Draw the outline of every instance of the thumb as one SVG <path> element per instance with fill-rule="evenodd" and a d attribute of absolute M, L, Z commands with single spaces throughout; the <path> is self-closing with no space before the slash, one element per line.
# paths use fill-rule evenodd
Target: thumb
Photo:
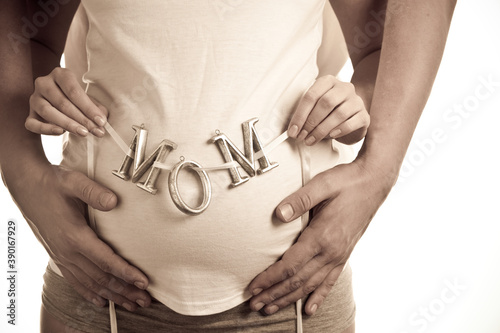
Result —
<path fill-rule="evenodd" d="M 71 194 L 84 202 L 94 208 L 103 211 L 108 211 L 113 209 L 117 204 L 117 198 L 114 193 L 105 187 L 95 182 L 80 172 L 72 172 L 66 186 Z"/>
<path fill-rule="evenodd" d="M 333 186 L 335 182 L 333 179 L 332 169 L 331 169 L 317 175 L 303 187 L 283 200 L 277 207 L 276 212 L 277 217 L 284 222 L 290 222 L 302 215 L 323 201 L 331 197 L 334 192 Z"/>

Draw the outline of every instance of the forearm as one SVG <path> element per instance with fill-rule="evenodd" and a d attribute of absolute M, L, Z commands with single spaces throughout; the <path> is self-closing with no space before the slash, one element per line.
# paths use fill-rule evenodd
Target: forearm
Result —
<path fill-rule="evenodd" d="M 32 65 L 32 78 L 33 80 L 41 76 L 47 75 L 55 68 L 60 66 L 61 58 L 61 54 L 55 53 L 44 45 L 37 41 L 32 39 L 31 43 Z"/>
<path fill-rule="evenodd" d="M 30 39 L 31 53 L 31 60 L 34 79 L 38 77 L 48 75 L 55 67 L 59 67 L 66 40 L 67 34 L 75 13 L 79 5 L 80 0 L 68 0 L 54 8 L 54 14 L 50 16 L 48 23 L 40 27 L 35 35 Z M 47 10 L 39 5 L 43 2 L 36 0 L 28 0 L 28 17 L 33 17 L 38 14 Z"/>
<path fill-rule="evenodd" d="M 386 6 L 387 0 L 364 0 L 360 1 L 342 0 L 329 0 L 336 13 L 340 23 L 347 46 L 354 71 L 351 82 L 355 87 L 356 94 L 362 98 L 366 110 L 370 112 L 371 105 L 377 73 L 383 34 L 383 21 L 374 20 L 373 13 L 382 13 L 386 11 Z M 375 22 L 377 30 L 375 36 L 370 31 L 370 38 L 363 39 L 363 30 L 367 31 L 368 27 L 372 27 Z M 356 136 L 356 133 L 341 137 L 338 141 L 350 144 L 360 140 L 351 140 L 351 136 Z"/>
<path fill-rule="evenodd" d="M 40 137 L 29 132 L 23 126 L 29 110 L 29 97 L 33 89 L 33 83 L 31 65 L 31 56 L 29 40 L 18 41 L 22 34 L 22 23 L 21 18 L 26 15 L 27 9 L 24 1 L 10 1 L 5 4 L 1 14 L 0 27 L 3 36 L 10 36 L 1 40 L 0 55 L 0 69 L 3 79 L 0 83 L 0 166 L 6 181 L 10 174 L 17 172 L 23 172 L 25 166 L 33 164 L 46 162 L 41 145 Z"/>
<path fill-rule="evenodd" d="M 15 182 L 19 182 L 38 167 L 49 165 L 42 148 L 40 136 L 26 130 L 24 124 L 29 112 L 29 98 L 33 90 L 33 78 L 49 73 L 54 67 L 58 66 L 65 41 L 67 30 L 75 10 L 78 5 L 78 1 L 72 1 L 59 7 L 57 14 L 33 36 L 24 36 L 23 25 L 27 25 L 26 18 L 33 17 L 34 13 L 40 11 L 39 4 L 34 1 L 14 1 L 6 2 L 0 15 L 0 30 L 3 36 L 8 36 L 0 41 L 0 71 L 4 79 L 0 84 L 0 143 L 0 167 L 4 181 L 11 191 L 17 186 L 10 186 Z"/>
<path fill-rule="evenodd" d="M 365 57 L 358 63 L 354 69 L 353 75 L 351 79 L 351 83 L 353 83 L 355 87 L 357 94 L 363 99 L 366 109 L 370 112 L 374 89 L 377 76 L 378 66 L 380 59 L 380 50 L 376 50 Z"/>
<path fill-rule="evenodd" d="M 424 1 L 402 0 L 389 0 L 384 35 L 377 78 L 370 109 L 371 121 L 361 154 L 363 156 L 370 156 L 371 161 L 376 161 L 383 167 L 385 172 L 395 181 L 417 123 L 429 96 L 442 56 L 455 4 L 454 0 L 428 0 Z"/>

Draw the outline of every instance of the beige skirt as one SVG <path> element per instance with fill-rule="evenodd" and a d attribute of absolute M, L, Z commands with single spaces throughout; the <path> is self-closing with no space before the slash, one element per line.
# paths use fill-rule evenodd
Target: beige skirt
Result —
<path fill-rule="evenodd" d="M 296 332 L 297 322 L 297 317 L 294 303 L 271 316 L 265 316 L 258 312 L 252 312 L 247 302 L 224 312 L 212 315 L 202 316 L 187 316 L 176 313 L 161 303 L 153 299 L 150 308 L 140 308 L 133 313 L 117 306 L 116 313 L 119 333 L 134 332 L 173 332 L 177 333 L 192 332 L 285 332 Z M 108 307 L 100 308 L 85 300 L 67 283 L 65 279 L 57 274 L 48 266 L 44 278 L 44 283 L 42 295 L 42 303 L 46 311 L 70 328 L 89 333 L 103 333 L 110 332 L 110 323 Z M 303 315 L 302 322 L 303 332 L 308 333 L 341 333 L 355 322 L 355 305 L 353 297 L 351 279 L 352 275 L 351 268 L 347 266 L 323 304 L 314 316 Z"/>

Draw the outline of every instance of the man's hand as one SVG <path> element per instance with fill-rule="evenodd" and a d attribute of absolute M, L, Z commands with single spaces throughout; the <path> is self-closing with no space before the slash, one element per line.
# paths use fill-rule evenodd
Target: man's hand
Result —
<path fill-rule="evenodd" d="M 276 211 L 278 217 L 285 222 L 294 220 L 309 210 L 313 209 L 313 216 L 309 224 L 292 247 L 285 252 L 281 259 L 255 278 L 249 286 L 249 290 L 254 296 L 250 302 L 251 308 L 256 311 L 262 310 L 265 314 L 271 314 L 310 294 L 304 310 L 309 315 L 313 315 L 327 296 L 341 273 L 354 247 L 368 226 L 372 218 L 387 196 L 395 180 L 393 176 L 385 174 L 383 169 L 368 162 L 364 157 L 360 157 L 350 164 L 340 165 L 319 174 L 302 188 L 282 201 Z"/>
<path fill-rule="evenodd" d="M 150 295 L 145 291 L 149 283 L 146 276 L 115 253 L 110 247 L 100 240 L 87 223 L 86 214 L 87 204 L 96 209 L 107 212 L 117 205 L 117 197 L 110 191 L 78 172 L 68 170 L 58 166 L 45 165 L 32 167 L 21 177 L 5 177 L 5 182 L 19 207 L 36 235 L 60 269 L 63 275 L 78 293 L 98 306 L 104 306 L 109 299 L 131 311 L 137 310 L 137 304 L 148 307 L 151 301 Z"/>

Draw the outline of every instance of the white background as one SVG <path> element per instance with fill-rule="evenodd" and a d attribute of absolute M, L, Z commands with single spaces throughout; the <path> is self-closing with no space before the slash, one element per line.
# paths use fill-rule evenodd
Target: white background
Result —
<path fill-rule="evenodd" d="M 458 1 L 443 62 L 431 96 L 417 129 L 399 181 L 353 253 L 351 263 L 354 273 L 354 286 L 357 305 L 357 332 L 366 333 L 449 333 L 500 333 L 500 215 L 499 211 L 500 165 L 498 138 L 500 123 L 500 19 L 500 1 L 494 0 Z M 4 187 L 0 185 L 0 258 L 2 271 L 6 272 L 6 227 L 8 219 L 14 219 L 18 225 L 18 270 L 17 327 L 6 325 L 7 287 L 5 272 L 0 280 L 1 332 L 38 332 L 38 326 L 42 277 L 48 258 L 42 246 L 38 243 Z M 44 140 L 51 159 L 55 163 L 60 159 L 57 139 Z M 488 91 L 481 80 L 491 78 L 496 84 L 489 96 L 478 99 L 475 95 L 477 89 L 485 95 Z M 441 133 L 439 142 L 429 143 L 435 130 Z M 463 115 L 449 111 L 461 106 L 465 111 Z M 449 284 L 459 286 L 451 291 Z M 348 68 L 342 74 L 350 73 Z"/>

